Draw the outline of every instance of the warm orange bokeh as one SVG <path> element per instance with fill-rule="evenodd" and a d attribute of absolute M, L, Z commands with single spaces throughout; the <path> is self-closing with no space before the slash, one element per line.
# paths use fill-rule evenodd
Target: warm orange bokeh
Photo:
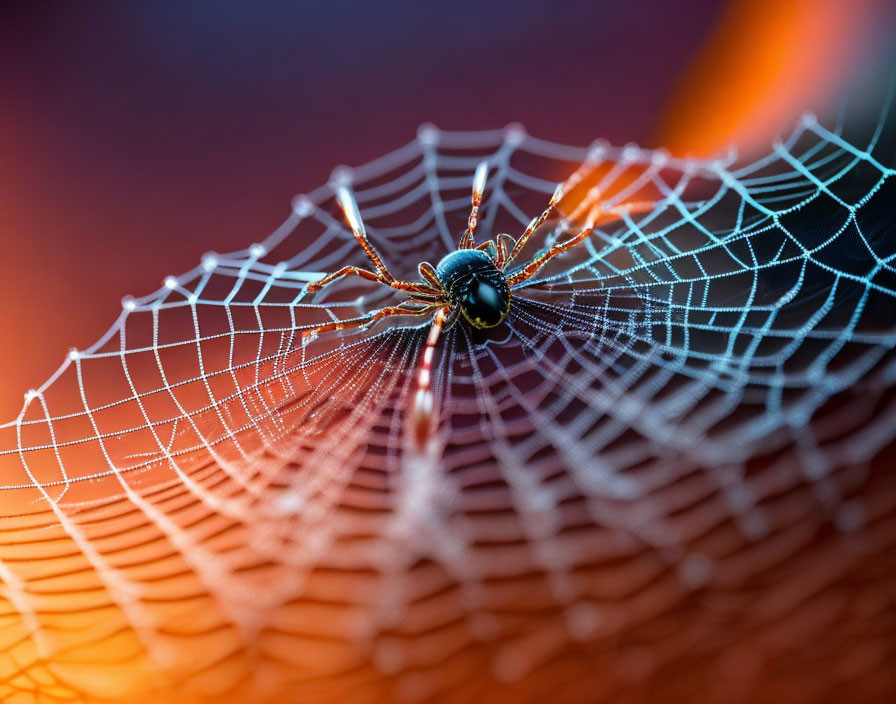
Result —
<path fill-rule="evenodd" d="M 676 91 L 663 120 L 659 142 L 678 156 L 710 156 L 734 145 L 742 156 L 755 156 L 766 150 L 775 136 L 788 133 L 803 112 L 812 110 L 825 115 L 835 106 L 846 79 L 855 77 L 855 62 L 869 58 L 864 54 L 873 44 L 872 31 L 882 5 L 879 0 L 733 0 L 716 29 Z"/>

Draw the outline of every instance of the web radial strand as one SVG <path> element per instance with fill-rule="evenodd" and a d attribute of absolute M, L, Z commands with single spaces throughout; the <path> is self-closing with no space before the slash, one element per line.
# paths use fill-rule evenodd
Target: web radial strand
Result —
<path fill-rule="evenodd" d="M 1 574 L 10 634 L 1 647 L 0 700 L 36 701 L 41 687 L 90 701 L 188 696 L 191 691 L 238 701 L 318 701 L 340 692 L 350 700 L 462 701 L 488 693 L 550 695 L 560 701 L 664 700 L 677 701 L 697 681 L 733 700 L 743 691 L 774 692 L 795 682 L 826 694 L 846 691 L 858 678 L 873 683 L 866 700 L 896 685 L 880 668 L 896 648 L 892 601 L 881 575 L 896 573 L 896 491 L 891 471 L 896 433 L 896 238 L 893 234 L 894 170 L 880 146 L 881 128 L 863 142 L 845 138 L 809 120 L 759 162 L 677 160 L 664 153 L 597 144 L 582 148 L 553 144 L 512 130 L 458 134 L 425 128 L 416 141 L 370 164 L 336 172 L 333 183 L 295 200 L 289 218 L 270 237 L 242 252 L 211 255 L 152 295 L 127 300 L 111 331 L 88 350 L 73 351 L 53 379 L 28 395 L 20 417 L 0 428 Z M 334 199 L 335 188 L 351 185 L 369 240 L 397 278 L 414 281 L 421 261 L 436 263 L 466 228 L 473 174 L 482 161 L 490 167 L 476 241 L 505 233 L 517 238 L 571 173 L 555 214 L 534 232 L 510 269 L 575 233 L 594 206 L 619 213 L 516 289 L 508 323 L 487 333 L 458 324 L 441 334 L 430 374 L 436 414 L 426 448 L 415 447 L 407 424 L 430 318 L 392 316 L 368 328 L 304 336 L 303 330 L 399 304 L 404 293 L 352 276 L 312 294 L 305 286 L 346 265 L 370 266 Z M 850 668 L 836 664 L 847 645 L 864 648 Z"/>

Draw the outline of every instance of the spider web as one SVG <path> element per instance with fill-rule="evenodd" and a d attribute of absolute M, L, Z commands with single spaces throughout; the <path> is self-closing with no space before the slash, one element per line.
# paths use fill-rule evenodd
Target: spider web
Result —
<path fill-rule="evenodd" d="M 20 416 L 0 428 L 2 629 L 0 695 L 4 702 L 146 700 L 226 696 L 231 701 L 474 701 L 690 700 L 697 692 L 717 701 L 736 701 L 804 688 L 811 701 L 884 698 L 895 686 L 884 665 L 895 655 L 893 591 L 896 503 L 891 471 L 896 423 L 894 170 L 879 148 L 883 122 L 861 147 L 808 117 L 766 157 L 744 166 L 731 159 L 685 160 L 631 146 L 570 147 L 535 139 L 519 129 L 454 133 L 426 126 L 409 145 L 361 168 L 337 168 L 329 184 L 294 200 L 288 219 L 267 239 L 237 253 L 213 254 L 148 297 L 125 299 L 119 320 L 95 346 L 75 351 L 47 384 L 28 393 Z M 428 320 L 391 318 L 371 328 L 302 338 L 301 329 L 399 302 L 403 295 L 369 282 L 347 279 L 310 297 L 304 285 L 346 264 L 367 264 L 333 202 L 335 185 L 351 183 L 370 235 L 397 277 L 416 279 L 416 265 L 453 249 L 465 224 L 472 173 L 482 158 L 490 162 L 479 237 L 521 232 L 563 178 L 587 165 L 571 202 L 653 202 L 653 209 L 599 225 L 588 242 L 553 261 L 515 295 L 508 323 L 488 334 L 457 324 L 440 341 L 433 371 L 439 419 L 428 448 L 415 449 L 404 427 Z M 572 206 L 534 235 L 525 260 L 576 225 Z"/>

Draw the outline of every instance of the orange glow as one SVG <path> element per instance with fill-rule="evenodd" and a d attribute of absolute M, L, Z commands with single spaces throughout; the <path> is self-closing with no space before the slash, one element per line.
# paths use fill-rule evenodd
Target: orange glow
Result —
<path fill-rule="evenodd" d="M 714 33 L 677 89 L 664 117 L 658 142 L 678 156 L 708 156 L 735 144 L 742 155 L 754 154 L 767 148 L 775 136 L 790 129 L 797 118 L 806 110 L 824 111 L 830 109 L 859 54 L 857 46 L 866 35 L 879 3 L 875 0 L 844 2 L 838 0 L 735 0 L 728 8 Z"/>

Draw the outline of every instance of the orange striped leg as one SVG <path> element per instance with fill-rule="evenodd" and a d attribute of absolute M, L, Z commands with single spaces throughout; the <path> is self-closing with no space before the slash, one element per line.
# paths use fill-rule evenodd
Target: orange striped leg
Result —
<path fill-rule="evenodd" d="M 434 288 L 428 284 L 407 282 L 394 279 L 386 280 L 376 273 L 354 266 L 346 266 L 334 272 L 329 274 L 316 281 L 309 283 L 306 287 L 307 292 L 313 293 L 342 278 L 354 275 L 368 280 L 375 281 L 399 290 L 433 296 L 440 294 L 440 289 Z"/>
<path fill-rule="evenodd" d="M 337 200 L 343 211 L 347 221 L 354 236 L 373 264 L 377 272 L 384 283 L 390 283 L 395 280 L 383 261 L 368 239 L 365 227 L 358 208 L 357 202 L 352 192 L 347 187 L 339 187 L 336 194 Z"/>
<path fill-rule="evenodd" d="M 589 174 L 594 170 L 595 164 L 587 162 L 582 165 L 562 183 L 558 185 L 553 194 L 548 206 L 542 214 L 532 220 L 518 240 L 508 256 L 501 258 L 499 253 L 499 268 L 505 266 L 515 259 L 527 242 L 533 232 L 539 228 L 548 218 L 564 195 L 572 191 Z"/>
<path fill-rule="evenodd" d="M 596 205 L 590 212 L 583 229 L 567 240 L 556 244 L 545 252 L 534 259 L 521 270 L 507 279 L 508 287 L 530 279 L 543 266 L 551 259 L 583 241 L 591 234 L 598 221 L 611 222 L 622 217 L 626 214 L 647 212 L 656 208 L 656 203 L 645 201 L 640 201 L 616 206 L 603 211 Z"/>
<path fill-rule="evenodd" d="M 546 209 L 538 216 L 532 219 L 525 230 L 519 238 L 508 256 L 503 262 L 504 265 L 508 264 L 513 261 L 525 245 L 533 233 L 548 219 L 555 209 L 557 204 L 563 196 L 564 184 L 559 184 L 555 190 Z"/>
<path fill-rule="evenodd" d="M 475 247 L 475 231 L 478 225 L 478 214 L 481 203 L 488 171 L 488 166 L 487 162 L 481 162 L 477 167 L 473 180 L 472 199 L 472 205 L 470 215 L 469 215 L 467 228 L 460 240 L 458 245 L 458 249 L 467 249 Z"/>
<path fill-rule="evenodd" d="M 489 240 L 480 244 L 475 247 L 476 250 L 485 251 L 492 260 L 492 261 L 496 261 L 497 255 L 497 247 L 494 240 Z"/>
<path fill-rule="evenodd" d="M 423 280 L 433 287 L 440 291 L 442 290 L 442 285 L 437 276 L 436 269 L 428 262 L 423 261 L 418 266 L 418 272 Z"/>
<path fill-rule="evenodd" d="M 515 242 L 511 236 L 506 234 L 499 234 L 497 237 L 495 264 L 499 270 L 503 270 L 506 263 L 510 251 L 513 247 Z"/>
<path fill-rule="evenodd" d="M 521 270 L 507 279 L 508 286 L 513 286 L 529 279 L 537 273 L 548 261 L 583 241 L 591 234 L 595 226 L 596 211 L 592 211 L 583 228 L 573 236 L 562 242 L 557 243 L 546 251 L 533 259 Z"/>

